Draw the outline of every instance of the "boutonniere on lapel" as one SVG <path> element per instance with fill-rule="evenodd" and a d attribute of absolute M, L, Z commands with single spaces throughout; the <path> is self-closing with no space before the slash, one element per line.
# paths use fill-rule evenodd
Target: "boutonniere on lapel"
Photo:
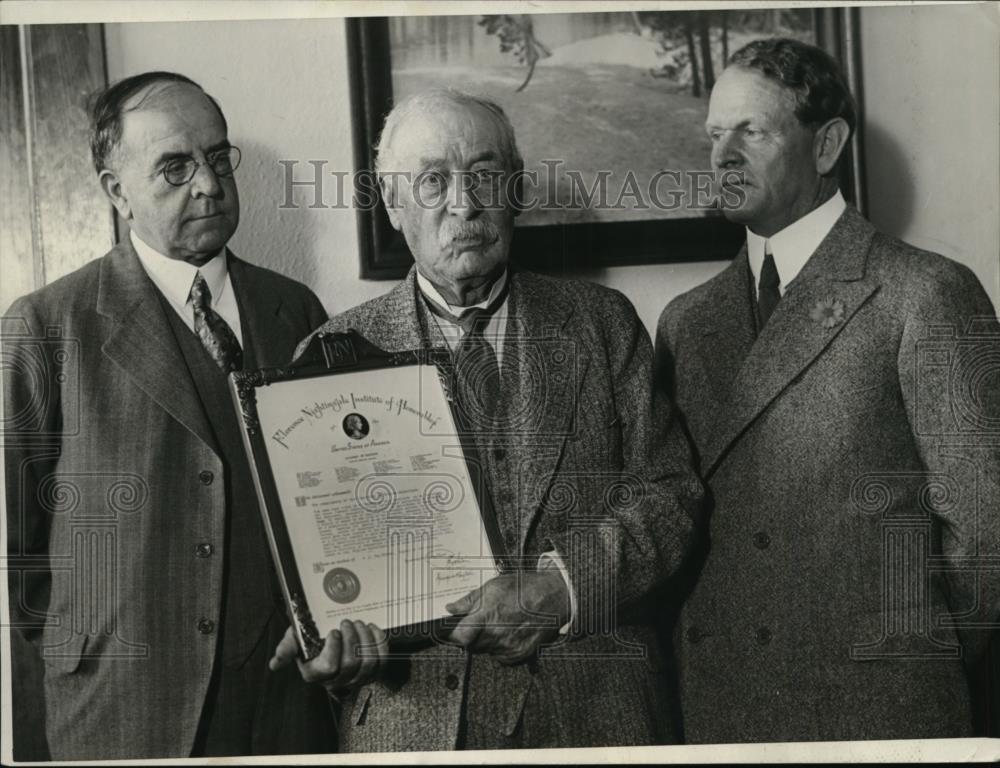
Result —
<path fill-rule="evenodd" d="M 824 328 L 832 328 L 843 322 L 844 318 L 844 303 L 838 299 L 823 299 L 816 302 L 810 312 L 810 316 L 812 320 L 818 323 Z"/>

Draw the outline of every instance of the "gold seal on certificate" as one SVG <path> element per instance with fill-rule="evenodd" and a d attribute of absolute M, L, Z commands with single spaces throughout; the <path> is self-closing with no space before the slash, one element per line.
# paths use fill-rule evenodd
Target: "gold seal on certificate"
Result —
<path fill-rule="evenodd" d="M 345 568 L 332 568 L 324 577 L 323 582 L 324 590 L 330 599 L 338 603 L 350 603 L 357 599 L 361 590 L 360 584 L 356 575 L 351 571 Z"/>
<path fill-rule="evenodd" d="M 372 622 L 386 628 L 422 633 L 435 621 L 449 617 L 444 605 L 479 587 L 498 573 L 501 551 L 489 499 L 467 455 L 472 449 L 465 443 L 433 353 L 383 353 L 352 333 L 320 338 L 314 345 L 324 353 L 294 367 L 233 373 L 230 380 L 254 474 L 261 508 L 283 589 L 307 658 L 317 652 L 326 634 L 344 619 Z"/>

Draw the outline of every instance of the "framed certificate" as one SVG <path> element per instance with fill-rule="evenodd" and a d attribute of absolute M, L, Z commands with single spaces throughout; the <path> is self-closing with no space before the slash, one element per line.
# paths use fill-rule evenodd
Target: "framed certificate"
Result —
<path fill-rule="evenodd" d="M 372 346 L 353 331 L 347 334 L 317 335 L 301 366 L 232 373 L 230 383 L 268 536 L 292 624 L 307 660 L 320 652 L 325 636 L 345 618 L 375 623 L 398 638 L 426 636 L 433 624 L 450 616 L 444 606 L 477 588 L 504 568 L 501 540 L 472 443 L 449 394 L 448 352 L 439 349 L 389 354 Z"/>

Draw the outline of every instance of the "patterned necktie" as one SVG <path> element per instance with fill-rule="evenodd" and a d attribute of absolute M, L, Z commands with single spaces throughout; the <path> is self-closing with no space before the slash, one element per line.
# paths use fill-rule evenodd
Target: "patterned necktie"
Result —
<path fill-rule="evenodd" d="M 764 260 L 760 274 L 758 300 L 758 313 L 759 327 L 763 329 L 781 298 L 780 289 L 780 280 L 770 245 L 766 242 Z"/>
<path fill-rule="evenodd" d="M 465 332 L 455 354 L 455 367 L 457 390 L 460 405 L 473 426 L 487 425 L 492 420 L 500 394 L 500 369 L 494 349 L 484 336 L 484 332 L 491 319 L 491 313 L 483 309 L 473 309 L 462 314 L 458 321 Z"/>
<path fill-rule="evenodd" d="M 194 329 L 204 348 L 226 375 L 232 371 L 241 369 L 243 353 L 238 340 L 229 325 L 211 306 L 212 296 L 204 276 L 198 270 L 191 288 L 190 297 L 194 310 Z"/>
<path fill-rule="evenodd" d="M 510 282 L 508 278 L 506 285 L 487 307 L 467 310 L 459 316 L 452 315 L 425 296 L 425 304 L 432 313 L 463 329 L 463 336 L 453 355 L 456 401 L 472 428 L 487 428 L 491 425 L 500 393 L 501 374 L 497 356 L 493 347 L 485 337 L 484 332 L 494 314 L 506 300 Z"/>

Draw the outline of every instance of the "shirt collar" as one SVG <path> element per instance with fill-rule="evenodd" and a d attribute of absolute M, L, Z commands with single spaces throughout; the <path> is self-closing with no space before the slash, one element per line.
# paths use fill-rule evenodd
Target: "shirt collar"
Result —
<path fill-rule="evenodd" d="M 828 235 L 846 207 L 846 202 L 838 189 L 831 198 L 813 210 L 769 238 L 764 238 L 747 229 L 748 261 L 756 283 L 759 287 L 760 274 L 764 259 L 765 246 L 769 241 L 780 280 L 780 293 L 784 295 L 786 288 L 796 277 L 823 240 Z"/>
<path fill-rule="evenodd" d="M 217 304 L 225 293 L 228 282 L 228 271 L 224 248 L 201 267 L 196 267 L 182 260 L 168 257 L 160 253 L 142 240 L 135 232 L 131 230 L 130 235 L 132 244 L 145 270 L 168 299 L 182 306 L 188 302 L 190 292 L 196 273 L 201 272 L 211 292 L 213 305 Z"/>
<path fill-rule="evenodd" d="M 454 306 L 447 302 L 433 284 L 418 271 L 416 280 L 421 291 L 428 299 L 433 301 L 456 317 L 473 308 L 485 309 L 499 294 L 505 287 L 508 277 L 508 271 L 506 268 L 499 278 L 494 282 L 488 295 L 482 302 L 468 306 Z"/>

